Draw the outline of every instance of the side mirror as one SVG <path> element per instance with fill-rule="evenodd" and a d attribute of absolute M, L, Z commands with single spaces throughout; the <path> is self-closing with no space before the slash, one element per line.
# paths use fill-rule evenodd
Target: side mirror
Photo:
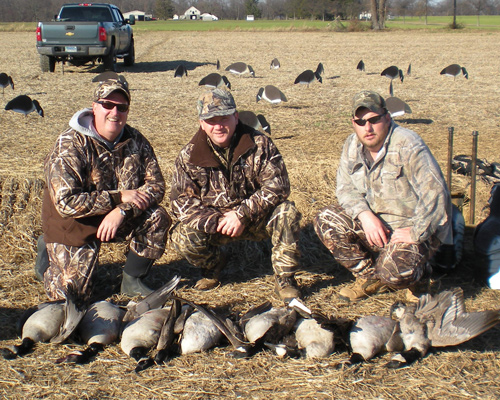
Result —
<path fill-rule="evenodd" d="M 135 15 L 131 14 L 128 19 L 128 24 L 133 25 L 135 25 Z"/>

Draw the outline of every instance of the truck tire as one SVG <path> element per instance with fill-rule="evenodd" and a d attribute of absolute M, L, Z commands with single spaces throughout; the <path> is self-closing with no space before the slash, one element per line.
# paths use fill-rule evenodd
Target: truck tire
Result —
<path fill-rule="evenodd" d="M 134 40 L 132 37 L 128 53 L 128 55 L 124 57 L 124 65 L 127 66 L 133 66 L 135 62 L 135 53 Z"/>
<path fill-rule="evenodd" d="M 115 71 L 115 49 L 114 44 L 110 47 L 108 55 L 104 56 L 103 59 L 103 66 L 105 71 Z"/>
<path fill-rule="evenodd" d="M 55 66 L 56 62 L 55 57 L 51 56 L 44 55 L 40 55 L 40 65 L 42 72 L 54 72 L 55 70 Z"/>

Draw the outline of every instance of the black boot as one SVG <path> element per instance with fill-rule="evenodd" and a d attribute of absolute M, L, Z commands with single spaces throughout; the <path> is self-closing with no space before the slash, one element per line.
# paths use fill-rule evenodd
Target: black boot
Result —
<path fill-rule="evenodd" d="M 45 272 L 49 266 L 49 260 L 45 242 L 44 242 L 43 234 L 38 237 L 37 243 L 37 254 L 35 262 L 34 272 L 35 272 L 36 279 L 43 282 L 43 276 Z"/>
<path fill-rule="evenodd" d="M 140 295 L 144 297 L 152 293 L 154 291 L 143 283 L 142 279 L 148 274 L 151 267 L 155 260 L 145 258 L 138 255 L 134 251 L 129 251 L 126 262 L 124 266 L 120 293 L 130 296 L 135 296 Z"/>

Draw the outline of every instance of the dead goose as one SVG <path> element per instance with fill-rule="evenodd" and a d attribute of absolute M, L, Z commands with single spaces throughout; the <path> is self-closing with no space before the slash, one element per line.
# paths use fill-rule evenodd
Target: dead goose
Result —
<path fill-rule="evenodd" d="M 36 343 L 43 342 L 47 342 L 58 333 L 64 320 L 64 301 L 58 301 L 56 302 L 44 303 L 37 306 L 26 311 L 19 323 L 22 333 L 22 344 L 0 349 L 1 354 L 7 359 L 13 359 L 18 356 L 22 356 L 30 352 Z"/>
<path fill-rule="evenodd" d="M 386 365 L 391 368 L 398 368 L 409 364 L 417 359 L 425 356 L 430 347 L 440 347 L 455 346 L 465 342 L 485 332 L 500 322 L 500 310 L 490 310 L 467 313 L 465 306 L 462 288 L 456 288 L 450 291 L 445 291 L 433 296 L 427 294 L 420 297 L 417 303 L 406 304 L 397 302 L 392 308 L 392 314 L 399 324 L 400 333 L 404 344 L 405 351 L 396 356 Z"/>
<path fill-rule="evenodd" d="M 107 345 L 115 342 L 119 336 L 124 325 L 150 310 L 162 307 L 166 302 L 171 294 L 176 288 L 181 278 L 175 275 L 170 281 L 143 299 L 138 303 L 130 302 L 125 308 L 106 301 L 97 302 L 91 305 L 78 325 L 76 332 L 82 341 L 89 346 L 82 351 L 74 352 L 56 361 L 56 363 L 60 363 L 64 362 L 82 364 L 87 362 Z"/>
<path fill-rule="evenodd" d="M 280 342 L 293 328 L 297 318 L 297 314 L 295 310 L 288 307 L 276 308 L 272 307 L 270 302 L 266 302 L 253 308 L 241 317 L 240 324 L 247 341 L 255 344 L 267 342 L 275 344 Z"/>
<path fill-rule="evenodd" d="M 44 117 L 44 112 L 40 104 L 37 100 L 33 99 L 26 95 L 20 95 L 9 101 L 5 107 L 5 110 L 12 110 L 12 111 L 24 114 L 26 116 L 35 110 L 41 117 Z"/>
<path fill-rule="evenodd" d="M 208 316 L 200 311 L 196 311 L 187 318 L 184 327 L 180 343 L 181 351 L 182 355 L 205 351 L 219 344 L 223 336 L 220 330 Z"/>
<path fill-rule="evenodd" d="M 369 360 L 375 356 L 385 351 L 390 352 L 401 351 L 404 347 L 398 328 L 396 321 L 389 317 L 377 316 L 365 316 L 354 322 L 349 334 L 349 341 L 352 352 L 349 363 L 357 363 Z"/>

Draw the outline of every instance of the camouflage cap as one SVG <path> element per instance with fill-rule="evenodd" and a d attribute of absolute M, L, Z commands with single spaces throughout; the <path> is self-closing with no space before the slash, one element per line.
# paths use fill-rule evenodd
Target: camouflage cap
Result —
<path fill-rule="evenodd" d="M 129 104 L 131 100 L 130 92 L 128 86 L 127 80 L 117 79 L 108 79 L 99 83 L 99 84 L 95 90 L 94 95 L 94 101 L 107 98 L 112 92 L 118 91 L 122 93 L 127 99 Z"/>
<path fill-rule="evenodd" d="M 228 90 L 217 88 L 203 93 L 198 100 L 197 106 L 199 119 L 204 120 L 217 116 L 233 115 L 236 111 L 236 105 L 233 96 Z"/>
<path fill-rule="evenodd" d="M 360 92 L 355 95 L 352 101 L 352 115 L 355 116 L 358 109 L 362 107 L 366 108 L 375 113 L 380 114 L 387 112 L 386 104 L 384 99 L 376 92 L 368 90 L 365 90 Z"/>

